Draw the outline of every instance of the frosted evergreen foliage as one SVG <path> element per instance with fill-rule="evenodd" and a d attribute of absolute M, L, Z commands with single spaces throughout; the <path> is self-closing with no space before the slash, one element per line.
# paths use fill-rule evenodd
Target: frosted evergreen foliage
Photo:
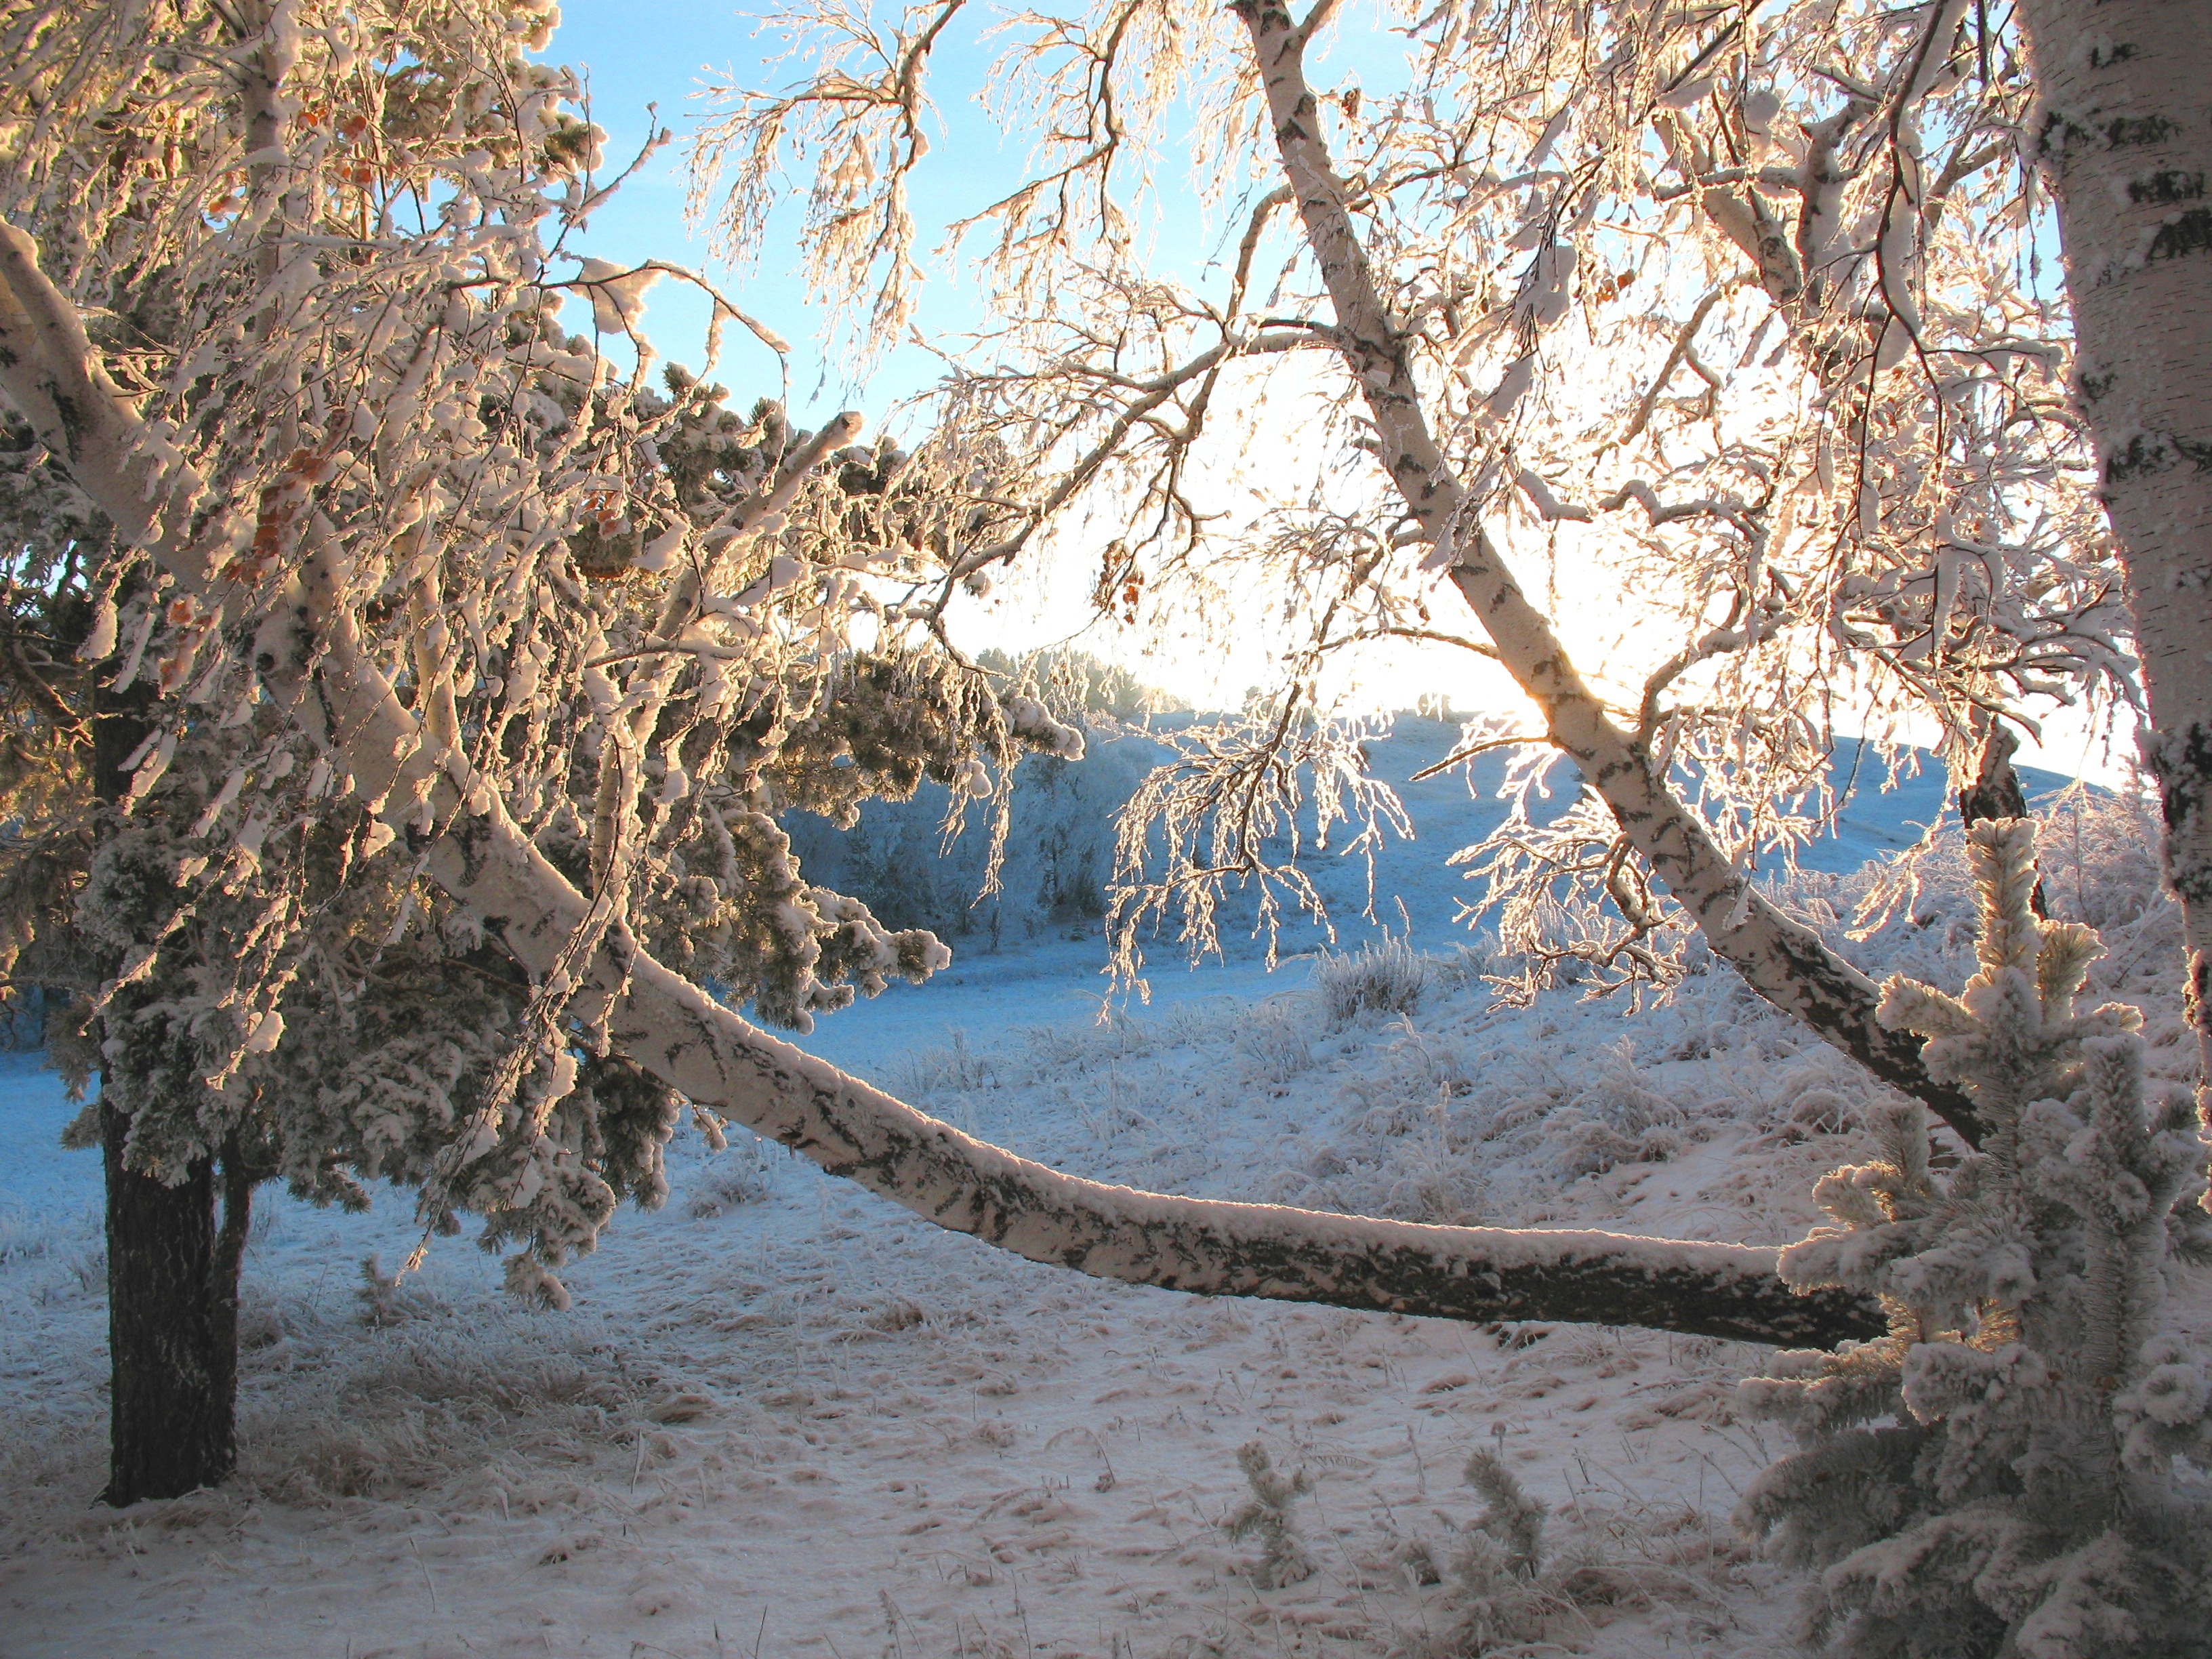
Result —
<path fill-rule="evenodd" d="M 2168 1297 L 2171 1283 L 2203 1249 L 2205 1145 L 2190 1102 L 2178 1091 L 2146 1091 L 2136 1011 L 2116 1005 L 2077 1012 L 2073 1002 L 2100 943 L 2094 928 L 2033 915 L 2034 827 L 2024 819 L 1975 824 L 1967 842 L 1981 913 L 1978 969 L 1958 998 L 1899 975 L 1884 986 L 1883 1020 L 1924 1036 L 1929 1072 L 1971 1093 L 1985 1136 L 1948 1171 L 1931 1162 L 1922 1109 L 1900 1105 L 1881 1127 L 1881 1158 L 1828 1175 L 1815 1194 L 1833 1222 L 1783 1254 L 1784 1276 L 1802 1288 L 1841 1285 L 1880 1295 L 1892 1313 L 1891 1335 L 1833 1352 L 1785 1352 L 1742 1392 L 1751 1410 L 1789 1426 L 1800 1447 L 1746 1492 L 1736 1517 L 1789 1562 L 1814 1570 L 1801 1633 L 1819 1651 L 1859 1659 L 2022 1656 L 2031 1659 L 2212 1654 L 2212 1499 L 2201 1474 L 2212 1462 L 2212 1359 L 2181 1332 Z"/>
<path fill-rule="evenodd" d="M 661 264 L 623 270 L 559 250 L 619 182 L 571 70 L 539 60 L 557 15 L 548 0 L 151 7 L 34 2 L 0 9 L 0 210 L 18 281 L 89 325 L 89 349 L 118 375 L 130 489 L 100 498 L 15 415 L 0 414 L 0 528 L 9 536 L 8 746 L 0 761 L 0 972 L 79 995 L 56 1058 L 127 1121 L 126 1166 L 174 1182 L 202 1162 L 352 1206 L 380 1179 L 416 1188 L 426 1233 L 479 1215 L 517 1290 L 558 1303 L 553 1269 L 592 1245 L 621 1197 L 658 1202 L 678 1097 L 613 1052 L 611 989 L 582 966 L 635 946 L 769 1023 L 793 1029 L 950 960 L 930 932 L 892 927 L 802 871 L 779 819 L 794 807 L 848 822 L 863 799 L 908 798 L 923 780 L 997 797 L 1024 754 L 1079 755 L 1082 734 L 1047 711 L 1024 676 L 990 675 L 945 651 L 935 627 L 972 543 L 993 539 L 988 473 L 939 445 L 861 444 L 856 415 L 812 431 L 659 359 L 641 326 L 649 284 L 702 280 Z M 495 825 L 527 841 L 593 902 L 550 974 L 526 969 L 507 936 L 523 912 L 477 915 L 435 881 L 439 851 Z M 392 692 L 375 734 L 319 727 L 341 662 L 365 665 Z M 120 783 L 93 799 L 94 732 L 125 725 Z M 779 344 L 716 293 L 705 367 L 731 321 Z M 568 300 L 588 301 L 590 333 L 562 326 Z"/>

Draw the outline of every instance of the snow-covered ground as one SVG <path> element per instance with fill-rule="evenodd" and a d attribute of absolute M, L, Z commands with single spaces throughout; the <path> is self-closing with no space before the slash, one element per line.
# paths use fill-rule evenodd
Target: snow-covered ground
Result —
<path fill-rule="evenodd" d="M 1759 1349 L 1573 1325 L 1498 1328 L 1187 1297 L 1086 1280 L 951 1237 L 760 1144 L 678 1150 L 666 1207 L 624 1216 L 568 1279 L 573 1310 L 531 1314 L 501 1297 L 495 1261 L 450 1240 L 397 1288 L 371 1286 L 363 1261 L 398 1262 L 416 1243 L 403 1195 L 356 1218 L 264 1196 L 246 1267 L 241 1474 L 224 1490 L 116 1514 L 99 1507 L 106 1420 L 97 1159 L 55 1145 L 71 1109 L 27 1057 L 0 1061 L 0 1656 L 1048 1656 L 1455 1653 L 1472 1619 L 1590 1654 L 1771 1653 L 1783 1643 L 1792 1588 L 1730 1528 L 1732 1494 L 1778 1448 L 1733 1411 L 1733 1387 Z M 1148 1188 L 1401 1215 L 1774 1242 L 1802 1233 L 1814 1177 L 1856 1152 L 1870 1085 L 1717 970 L 1657 1009 L 1553 992 L 1528 1010 L 1498 1010 L 1460 961 L 1438 955 L 1413 1007 L 1331 1022 L 1303 963 L 1267 977 L 1249 962 L 1160 976 L 1154 1004 L 1098 1018 L 1094 951 L 1064 942 L 964 960 L 939 982 L 824 1023 L 811 1046 L 967 1128 L 1078 1173 Z M 1462 1478 L 1469 1454 L 1492 1447 L 1549 1510 L 1544 1571 L 1513 1605 L 1478 1607 L 1453 1570 L 1484 1501 Z M 2142 910 L 2142 849 L 2075 881 L 2070 902 L 2115 926 L 2111 985 L 2170 984 L 2171 927 Z M 1972 936 L 1954 871 L 1867 957 L 1953 986 L 1970 970 Z M 1253 1513 L 1249 1445 L 1306 1486 L 1279 1505 L 1291 1536 Z M 2157 1006 L 2153 1040 L 2176 1054 L 2172 1011 Z"/>

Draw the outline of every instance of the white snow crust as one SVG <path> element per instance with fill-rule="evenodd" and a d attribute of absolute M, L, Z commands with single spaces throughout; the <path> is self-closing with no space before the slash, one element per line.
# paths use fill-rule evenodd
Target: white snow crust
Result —
<path fill-rule="evenodd" d="M 1764 1349 L 1580 1325 L 1491 1327 L 1181 1295 L 1080 1278 L 945 1232 L 744 1134 L 719 1155 L 679 1140 L 664 1209 L 620 1216 L 599 1253 L 567 1272 L 570 1310 L 532 1313 L 501 1294 L 496 1259 L 441 1240 L 417 1275 L 387 1278 L 416 1243 L 403 1194 L 356 1217 L 261 1194 L 244 1278 L 240 1475 L 223 1490 L 115 1513 L 99 1507 L 106 1419 L 98 1157 L 58 1148 L 71 1108 L 32 1055 L 0 1058 L 0 1655 L 412 1659 L 503 1655 L 1061 1659 L 1436 1653 L 1452 1621 L 1448 1585 L 1419 1581 L 1482 1507 L 1460 1473 L 1473 1451 L 1492 1449 L 1551 1513 L 1548 1537 L 1586 1591 L 1563 1603 L 1545 1650 L 1605 1655 L 1771 1653 L 1782 1648 L 1791 1587 L 1727 1525 L 1738 1489 L 1782 1448 L 1735 1413 L 1734 1389 Z M 1097 945 L 1056 938 L 994 955 L 975 947 L 933 981 L 824 1022 L 805 1046 L 965 1130 L 1075 1175 L 1146 1188 L 1444 1223 L 1604 1231 L 1774 1246 L 1808 1231 L 1814 1178 L 1864 1153 L 1872 1085 L 1716 969 L 1656 1010 L 1555 990 L 1526 1010 L 1499 1009 L 1464 954 L 1431 954 L 1429 987 L 1411 1012 L 1332 1019 L 1300 963 L 1270 977 L 1248 960 L 1156 974 L 1151 1005 L 1100 1008 Z M 1251 1498 L 1237 1453 L 1250 1442 L 1310 1483 L 1287 1511 L 1315 1571 L 1276 1588 L 1226 1526 Z M 1862 960 L 1954 983 L 1971 968 L 1970 913 L 1959 884 L 1936 882 Z M 2154 917 L 2118 939 L 2115 973 L 2173 983 Z M 2150 1008 L 2154 1053 L 2179 1053 L 2176 1010 Z M 1804 891 L 1845 910 L 1847 881 L 1813 876 Z"/>

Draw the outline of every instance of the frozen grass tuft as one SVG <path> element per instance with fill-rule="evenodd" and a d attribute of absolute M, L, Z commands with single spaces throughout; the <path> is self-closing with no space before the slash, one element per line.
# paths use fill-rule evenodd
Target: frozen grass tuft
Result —
<path fill-rule="evenodd" d="M 413 1323 L 385 1333 L 351 1373 L 321 1395 L 321 1409 L 292 1408 L 254 1425 L 242 1436 L 240 1486 L 246 1492 L 313 1506 L 341 1498 L 408 1501 L 433 1497 L 443 1506 L 477 1508 L 526 1491 L 537 1501 L 573 1485 L 557 1478 L 563 1470 L 582 1471 L 615 1446 L 635 1440 L 660 1395 L 652 1376 L 623 1366 L 605 1352 L 569 1347 L 553 1331 L 520 1322 L 529 1316 L 494 1316 L 447 1326 L 432 1336 Z"/>
<path fill-rule="evenodd" d="M 1237 1029 L 1233 1045 L 1242 1081 L 1279 1089 L 1313 1065 L 1313 1056 L 1303 1024 L 1292 1011 L 1277 1003 L 1255 1008 Z"/>
<path fill-rule="evenodd" d="M 1350 953 L 1323 949 L 1317 956 L 1311 971 L 1311 983 L 1319 994 L 1330 1022 L 1341 1027 L 1367 1012 L 1403 1015 L 1413 1012 L 1432 984 L 1431 960 L 1417 951 L 1402 937 L 1387 936 L 1378 941 L 1370 941 Z"/>
<path fill-rule="evenodd" d="M 1022 1046 L 1019 1068 L 1012 1080 L 1020 1083 L 1043 1081 L 1150 1054 L 1157 1048 L 1152 1025 L 1110 1003 L 1103 1003 L 1096 1019 L 1018 1028 Z"/>
<path fill-rule="evenodd" d="M 708 1161 L 690 1185 L 684 1201 L 684 1213 L 696 1219 L 711 1219 L 772 1196 L 775 1189 L 775 1170 L 766 1157 L 765 1143 L 757 1139 L 750 1148 L 731 1147 Z"/>
<path fill-rule="evenodd" d="M 995 1070 L 994 1060 L 974 1049 L 964 1030 L 951 1027 L 947 1032 L 948 1042 L 945 1047 L 914 1049 L 891 1068 L 886 1080 L 893 1091 L 905 1097 L 927 1101 L 946 1093 L 977 1090 L 994 1079 Z"/>

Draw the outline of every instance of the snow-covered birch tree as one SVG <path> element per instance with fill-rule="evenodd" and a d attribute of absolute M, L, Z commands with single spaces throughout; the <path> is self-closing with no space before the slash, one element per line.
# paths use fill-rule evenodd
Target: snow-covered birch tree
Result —
<path fill-rule="evenodd" d="M 617 1197 L 657 1195 L 659 1148 L 689 1103 L 709 1135 L 729 1116 L 944 1224 L 1051 1263 L 1142 1283 L 1482 1318 L 1579 1317 L 1815 1343 L 1881 1328 L 1863 1295 L 1791 1292 L 1767 1250 L 1585 1234 L 1434 1228 L 1130 1192 L 1073 1179 L 971 1139 L 764 1033 L 731 1005 L 790 1026 L 945 957 L 933 939 L 889 933 L 850 900 L 806 884 L 774 820 L 786 805 L 836 813 L 933 775 L 969 795 L 994 792 L 1021 751 L 1078 752 L 1076 732 L 950 647 L 939 599 L 1030 536 L 1038 519 L 1002 436 L 951 420 L 909 453 L 862 443 L 856 418 L 796 433 L 772 404 L 739 414 L 686 374 L 653 384 L 641 303 L 650 282 L 700 280 L 668 266 L 613 269 L 560 251 L 611 185 L 573 76 L 534 62 L 550 12 L 533 3 L 88 5 L 24 0 L 0 9 L 10 75 L 0 94 L 0 392 L 9 406 L 13 574 L 53 615 L 18 678 L 25 733 L 52 748 L 52 810 L 19 793 L 49 866 L 11 921 L 10 945 L 85 995 L 75 1064 L 102 1085 L 83 1127 L 108 1149 L 118 1378 L 112 1502 L 219 1480 L 232 1455 L 226 1323 L 252 1183 L 279 1175 L 307 1196 L 356 1203 L 375 1177 L 412 1185 L 426 1234 L 480 1215 L 517 1291 L 557 1300 L 561 1261 L 592 1244 Z M 556 308 L 586 299 L 599 338 L 565 332 Z M 716 293 L 715 320 L 774 337 Z"/>
<path fill-rule="evenodd" d="M 951 244 L 975 252 L 997 326 L 938 404 L 944 430 L 987 434 L 1006 453 L 1006 532 L 969 552 L 957 576 L 1025 558 L 1089 502 L 1109 502 L 1134 526 L 1099 562 L 1102 597 L 1267 591 L 1296 622 L 1278 696 L 1140 800 L 1166 835 L 1168 867 L 1139 868 L 1144 826 L 1127 836 L 1123 923 L 1176 913 L 1202 946 L 1224 880 L 1310 895 L 1260 846 L 1315 779 L 1322 822 L 1348 810 L 1376 833 L 1393 803 L 1357 776 L 1353 744 L 1312 707 L 1324 665 L 1368 643 L 1407 638 L 1448 643 L 1502 669 L 1527 708 L 1469 732 L 1468 749 L 1518 749 L 1519 810 L 1473 860 L 1512 942 L 1539 962 L 1572 953 L 1604 979 L 1668 978 L 1692 927 L 1762 994 L 1976 1139 L 1971 1105 L 1924 1071 L 1913 1039 L 1881 1026 L 1872 983 L 1763 897 L 1752 876 L 1820 822 L 1839 707 L 1869 730 L 1894 717 L 1927 722 L 1962 779 L 2053 700 L 2135 696 L 2119 569 L 2097 509 L 2089 444 L 2067 400 L 2071 343 L 2058 283 L 2033 274 L 2050 214 L 2019 143 L 2035 89 L 2009 19 L 1966 4 L 1610 8 L 1549 0 L 1429 7 L 1120 3 L 1011 22 L 990 83 L 996 112 L 1037 145 L 1028 177 L 951 228 Z M 955 28 L 963 0 L 930 0 L 874 28 L 847 8 L 793 9 L 781 20 L 813 76 L 773 93 L 739 89 L 698 138 L 699 199 L 742 248 L 792 162 L 809 168 L 805 257 L 819 289 L 849 295 L 878 340 L 912 313 L 917 277 L 906 182 L 921 160 L 928 59 Z M 1142 231 L 1169 150 L 1188 142 L 1196 198 L 1218 219 L 1221 258 L 1204 271 L 1148 264 Z M 1637 625 L 1601 661 L 1580 660 L 1540 586 L 1593 584 Z M 1220 472 L 1257 447 L 1263 509 L 1224 531 Z M 1319 68 L 1328 39 L 1392 32 L 1404 50 L 1389 67 Z M 1553 762 L 1571 765 L 1582 794 L 1563 816 L 1532 805 Z M 1284 433 L 1317 425 L 1329 440 L 1291 449 Z"/>

